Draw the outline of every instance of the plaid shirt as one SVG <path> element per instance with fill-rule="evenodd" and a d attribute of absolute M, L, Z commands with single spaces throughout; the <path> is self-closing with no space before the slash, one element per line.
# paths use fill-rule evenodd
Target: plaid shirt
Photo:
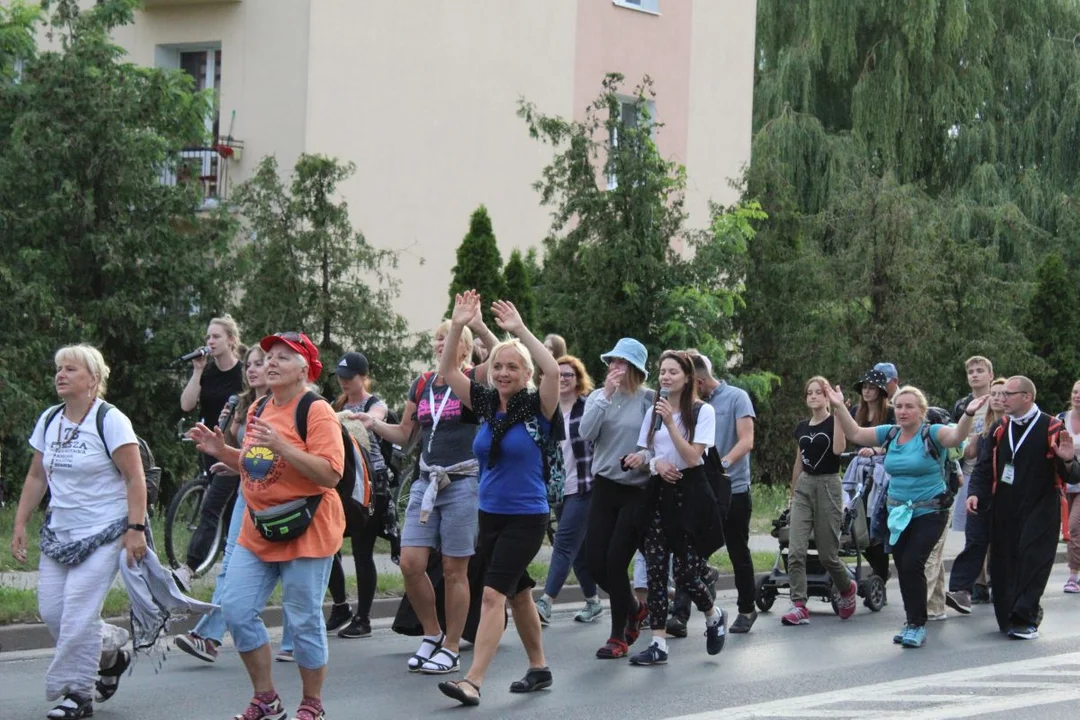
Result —
<path fill-rule="evenodd" d="M 569 432 L 568 437 L 572 445 L 572 451 L 576 460 L 579 494 L 585 495 L 592 489 L 592 463 L 593 447 L 591 442 L 581 437 L 579 433 L 579 424 L 584 411 L 586 401 L 586 397 L 579 397 L 571 409 L 569 420 Z"/>

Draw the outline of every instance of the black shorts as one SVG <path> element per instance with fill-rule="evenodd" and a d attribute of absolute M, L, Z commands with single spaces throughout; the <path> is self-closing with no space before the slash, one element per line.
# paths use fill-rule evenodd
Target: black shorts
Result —
<path fill-rule="evenodd" d="M 484 586 L 489 587 L 509 597 L 515 596 L 519 591 L 531 589 L 536 584 L 527 571 L 529 563 L 534 559 L 542 544 L 549 519 L 549 513 L 518 515 L 496 514 L 479 511 L 478 517 L 479 543 L 480 552 L 485 562 Z"/>

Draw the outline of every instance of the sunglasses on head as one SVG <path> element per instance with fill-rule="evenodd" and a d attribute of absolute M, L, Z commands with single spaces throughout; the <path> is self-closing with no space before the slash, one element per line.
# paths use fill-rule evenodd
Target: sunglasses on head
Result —
<path fill-rule="evenodd" d="M 283 332 L 275 333 L 275 336 L 287 341 L 297 343 L 303 347 L 307 347 L 303 337 L 300 333 L 291 331 L 289 332 Z"/>

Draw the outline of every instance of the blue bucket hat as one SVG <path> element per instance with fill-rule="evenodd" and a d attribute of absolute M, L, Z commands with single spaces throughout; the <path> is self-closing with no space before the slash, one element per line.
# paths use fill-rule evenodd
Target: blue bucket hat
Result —
<path fill-rule="evenodd" d="M 622 359 L 638 369 L 648 378 L 647 363 L 647 350 L 643 344 L 632 338 L 621 338 L 612 350 L 599 356 L 606 366 L 612 359 Z"/>

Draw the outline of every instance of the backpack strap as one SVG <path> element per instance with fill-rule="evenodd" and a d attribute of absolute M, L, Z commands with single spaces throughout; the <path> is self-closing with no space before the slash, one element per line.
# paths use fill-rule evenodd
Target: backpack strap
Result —
<path fill-rule="evenodd" d="M 96 413 L 96 427 L 98 435 L 101 440 L 108 458 L 112 461 L 112 453 L 105 436 L 104 427 L 105 416 L 115 407 L 108 402 L 102 401 L 100 404 Z"/>
<path fill-rule="evenodd" d="M 883 454 L 887 454 L 890 446 L 893 441 L 900 433 L 900 429 L 898 425 L 894 425 L 889 428 L 884 442 L 882 446 L 883 450 Z"/>
<path fill-rule="evenodd" d="M 301 398 L 296 408 L 295 415 L 295 422 L 298 434 L 302 441 L 306 443 L 308 426 L 308 417 L 311 405 L 315 402 L 323 399 L 320 395 L 312 391 L 307 391 Z"/>
<path fill-rule="evenodd" d="M 48 429 L 51 424 L 56 418 L 65 408 L 65 404 L 62 403 L 51 407 L 46 412 L 45 422 L 43 428 L 43 432 L 47 434 Z"/>
<path fill-rule="evenodd" d="M 941 457 L 936 445 L 931 436 L 929 423 L 924 423 L 920 431 L 920 434 L 924 444 L 924 448 L 927 454 L 936 462 L 940 462 Z"/>
<path fill-rule="evenodd" d="M 428 371 L 423 373 L 422 373 L 416 387 L 415 400 L 415 404 L 418 406 L 424 392 L 429 384 L 436 375 L 436 372 L 432 371 Z"/>
<path fill-rule="evenodd" d="M 362 412 L 368 413 L 372 406 L 380 401 L 379 397 L 373 394 L 370 394 L 364 404 Z"/>

